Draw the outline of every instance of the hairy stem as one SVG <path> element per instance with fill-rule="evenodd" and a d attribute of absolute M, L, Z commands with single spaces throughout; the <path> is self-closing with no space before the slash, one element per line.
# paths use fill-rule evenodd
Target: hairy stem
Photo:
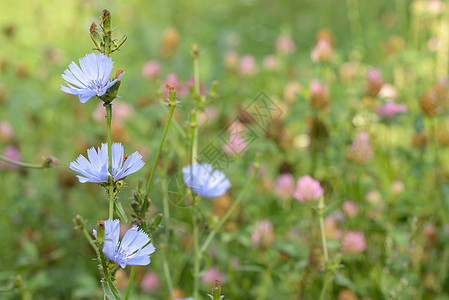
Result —
<path fill-rule="evenodd" d="M 46 168 L 44 165 L 44 164 L 39 165 L 37 164 L 26 163 L 18 161 L 12 160 L 2 155 L 0 155 L 0 160 L 2 160 L 9 163 L 22 167 L 27 168 L 42 169 Z"/>

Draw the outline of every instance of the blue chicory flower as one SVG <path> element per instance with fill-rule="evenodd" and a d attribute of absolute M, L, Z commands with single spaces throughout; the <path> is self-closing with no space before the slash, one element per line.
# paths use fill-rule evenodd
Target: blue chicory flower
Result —
<path fill-rule="evenodd" d="M 120 226 L 120 220 L 111 220 L 109 219 L 104 222 L 105 229 L 104 234 L 103 253 L 111 260 L 115 262 L 124 268 L 128 265 L 147 265 L 151 262 L 150 256 L 155 250 L 155 248 L 151 242 L 149 236 L 142 230 L 135 226 L 128 230 L 125 234 L 121 242 L 119 242 Z M 94 228 L 93 232 L 96 236 L 96 231 Z"/>
<path fill-rule="evenodd" d="M 226 178 L 225 174 L 218 170 L 213 170 L 212 165 L 208 164 L 201 164 L 195 163 L 191 165 L 186 166 L 182 169 L 183 175 L 183 179 L 186 185 L 193 190 L 194 193 L 200 196 L 205 197 L 217 197 L 225 194 L 227 190 L 231 187 L 230 181 Z"/>
<path fill-rule="evenodd" d="M 108 151 L 108 144 L 103 143 L 97 152 L 94 147 L 87 150 L 89 161 L 83 155 L 79 155 L 76 161 L 71 162 L 70 167 L 74 171 L 80 173 L 77 176 L 81 183 L 90 182 L 99 183 L 108 181 L 108 177 L 111 176 L 109 172 Z M 132 154 L 123 162 L 124 158 L 124 147 L 119 143 L 113 143 L 111 147 L 112 166 L 112 176 L 114 181 L 116 181 L 140 170 L 145 164 L 142 160 L 142 156 L 137 151 Z"/>
<path fill-rule="evenodd" d="M 107 90 L 111 87 L 122 77 L 124 73 L 120 74 L 117 78 L 110 82 L 111 71 L 112 73 L 113 63 L 111 59 L 103 54 L 99 54 L 91 53 L 80 59 L 79 60 L 80 67 L 73 62 L 72 62 L 61 77 L 66 81 L 67 86 L 61 85 L 61 90 L 66 93 L 78 96 L 81 103 L 85 103 L 93 97 L 96 96 L 103 96 Z"/>

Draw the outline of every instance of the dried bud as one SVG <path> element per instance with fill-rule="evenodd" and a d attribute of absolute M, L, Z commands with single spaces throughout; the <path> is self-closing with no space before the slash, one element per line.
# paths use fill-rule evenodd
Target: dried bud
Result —
<path fill-rule="evenodd" d="M 48 168 L 55 167 L 59 165 L 59 160 L 56 158 L 52 156 L 50 156 L 44 161 L 43 166 L 44 168 Z"/>
<path fill-rule="evenodd" d="M 95 31 L 97 26 L 95 22 L 92 22 L 92 23 L 89 30 L 92 35 Z"/>
<path fill-rule="evenodd" d="M 124 70 L 122 69 L 120 69 L 116 71 L 116 75 L 114 79 L 114 80 L 118 78 L 119 78 L 120 75 L 124 73 Z"/>
<path fill-rule="evenodd" d="M 110 34 L 111 30 L 111 19 L 110 12 L 106 9 L 102 11 L 102 21 L 100 24 L 100 25 L 103 29 L 105 35 L 106 35 Z"/>

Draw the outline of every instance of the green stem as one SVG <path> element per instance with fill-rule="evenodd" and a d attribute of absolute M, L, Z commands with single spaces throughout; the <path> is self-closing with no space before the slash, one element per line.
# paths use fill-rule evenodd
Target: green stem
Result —
<path fill-rule="evenodd" d="M 162 262 L 163 265 L 164 275 L 169 291 L 169 292 L 171 299 L 176 299 L 174 293 L 173 289 L 173 285 L 171 277 L 166 254 L 164 252 Z"/>
<path fill-rule="evenodd" d="M 332 276 L 330 272 L 329 271 L 325 271 L 327 272 L 324 280 L 324 284 L 323 285 L 320 293 L 319 300 L 323 300 L 325 297 L 327 288 L 331 280 Z"/>
<path fill-rule="evenodd" d="M 144 219 L 148 208 L 148 202 L 147 200 L 149 196 L 151 186 L 158 162 L 162 149 L 171 121 L 176 105 L 171 104 L 170 106 L 168 118 L 167 122 L 166 122 L 162 137 L 159 146 L 153 166 L 148 182 L 145 195 L 141 213 L 142 215 L 142 219 Z"/>
<path fill-rule="evenodd" d="M 98 258 L 100 255 L 100 253 L 98 248 L 93 240 L 85 228 L 83 227 L 81 230 L 83 234 L 88 241 L 91 246 L 96 253 Z"/>
<path fill-rule="evenodd" d="M 325 208 L 324 204 L 324 200 L 322 196 L 319 198 L 318 209 L 319 221 L 321 236 L 323 251 L 325 263 L 327 263 L 329 259 L 328 254 L 327 244 L 324 227 L 324 216 L 323 218 L 324 212 L 324 208 Z"/>
<path fill-rule="evenodd" d="M 199 299 L 199 265 L 200 261 L 199 242 L 199 237 L 197 220 L 196 211 L 196 206 L 194 197 L 193 196 L 192 220 L 193 231 L 194 249 L 194 269 L 193 273 L 194 279 L 194 287 L 193 298 L 195 299 Z"/>
<path fill-rule="evenodd" d="M 36 164 L 26 163 L 18 161 L 12 160 L 2 155 L 0 155 L 0 160 L 2 160 L 9 163 L 22 167 L 26 168 L 43 169 L 45 168 L 43 164 L 40 165 Z"/>
<path fill-rule="evenodd" d="M 326 276 L 322 288 L 320 295 L 320 300 L 324 299 L 331 275 L 327 267 L 327 264 L 329 260 L 328 250 L 327 248 L 327 244 L 324 227 L 324 210 L 325 208 L 323 195 L 319 197 L 318 207 L 317 211 L 318 211 L 321 236 L 323 251 Z"/>
<path fill-rule="evenodd" d="M 249 181 L 246 184 L 241 192 L 238 196 L 236 200 L 220 221 L 209 234 L 200 249 L 200 255 L 207 250 L 208 247 L 211 241 L 227 220 L 232 214 L 243 199 L 250 188 L 253 184 L 257 175 L 258 171 L 258 168 L 254 168 L 254 172 L 251 177 Z"/>
<path fill-rule="evenodd" d="M 164 192 L 162 196 L 163 204 L 165 234 L 164 249 L 162 260 L 164 275 L 168 288 L 171 299 L 175 299 L 173 288 L 173 284 L 172 282 L 170 270 L 168 264 L 166 251 L 168 251 L 169 247 L 170 222 L 169 208 L 168 199 L 168 190 L 165 176 L 162 176 L 162 187 Z"/>
<path fill-rule="evenodd" d="M 112 115 L 112 107 L 111 103 L 107 103 L 105 106 L 106 110 L 107 127 L 107 131 L 108 153 L 108 170 L 110 175 L 108 180 L 109 190 L 109 219 L 113 221 L 114 207 L 114 192 L 113 194 L 114 184 L 112 174 L 112 149 L 111 151 L 112 145 L 111 131 Z"/>
<path fill-rule="evenodd" d="M 135 273 L 136 267 L 134 264 L 131 269 L 131 272 L 129 277 L 128 284 L 125 296 L 125 298 L 123 299 L 128 300 L 129 295 L 131 290 L 133 280 Z"/>
<path fill-rule="evenodd" d="M 108 269 L 106 264 L 106 260 L 103 253 L 101 252 L 100 251 L 95 243 L 95 242 L 91 237 L 84 226 L 80 228 L 80 229 L 85 237 L 88 241 L 91 246 L 96 253 L 97 257 L 101 264 L 103 269 L 104 276 L 106 280 L 109 280 L 109 274 Z"/>

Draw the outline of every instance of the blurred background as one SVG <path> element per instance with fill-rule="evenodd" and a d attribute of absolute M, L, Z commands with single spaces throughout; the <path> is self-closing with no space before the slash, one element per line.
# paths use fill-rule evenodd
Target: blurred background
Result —
<path fill-rule="evenodd" d="M 102 107 L 95 99 L 81 105 L 77 97 L 60 92 L 61 75 L 70 63 L 94 51 L 88 30 L 92 22 L 99 24 L 102 9 L 111 11 L 114 39 L 126 34 L 127 42 L 113 55 L 114 71 L 124 69 L 119 99 L 114 101 L 113 140 L 124 144 L 126 154 L 140 151 L 147 167 L 126 180 L 126 188 L 118 195 L 126 208 L 139 177 L 148 177 L 168 111 L 159 101 L 167 95 L 162 83 L 168 82 L 177 88 L 180 102 L 162 160 L 169 183 L 188 162 L 187 141 L 183 135 L 193 103 L 188 91 L 193 82 L 192 43 L 197 43 L 200 50 L 200 71 L 202 92 L 207 95 L 215 79 L 219 82 L 217 99 L 201 117 L 200 150 L 213 140 L 226 152 L 226 145 L 218 136 L 237 118 L 255 132 L 256 138 L 244 137 L 248 147 L 228 153 L 234 161 L 224 170 L 234 187 L 226 196 L 201 203 L 204 233 L 223 215 L 245 183 L 256 152 L 262 152 L 264 164 L 256 186 L 211 247 L 203 272 L 201 291 L 205 296 L 215 279 L 220 279 L 226 299 L 316 299 L 321 287 L 319 236 L 316 219 L 310 210 L 291 197 L 296 179 L 308 173 L 324 186 L 327 206 L 326 232 L 332 257 L 342 256 L 344 266 L 334 278 L 330 299 L 449 299 L 448 279 L 449 191 L 447 164 L 449 91 L 447 83 L 449 40 L 449 5 L 445 0 L 385 0 L 217 1 L 158 1 L 21 0 L 0 2 L 0 152 L 13 159 L 39 163 L 51 154 L 59 159 L 60 166 L 46 170 L 29 170 L 0 163 L 0 287 L 2 299 L 97 299 L 102 296 L 94 254 L 82 235 L 74 227 L 73 219 L 77 213 L 86 218 L 89 231 L 99 219 L 107 218 L 107 203 L 104 191 L 95 184 L 80 184 L 68 165 L 81 154 L 105 141 L 106 129 Z M 178 297 L 191 296 L 192 283 L 190 255 L 192 248 L 189 210 L 172 203 L 172 251 L 170 265 Z M 157 251 L 148 267 L 138 268 L 133 299 L 168 299 Z M 262 129 L 245 117 L 245 108 L 263 91 L 282 113 Z M 152 216 L 162 211 L 159 177 L 152 195 Z M 24 286 L 10 292 L 11 281 L 20 274 Z M 127 270 L 118 273 L 117 285 L 126 286 Z M 152 237 L 157 249 L 163 231 L 159 229 Z M 344 238 L 353 231 L 363 234 L 363 239 Z M 399 106 L 380 108 L 389 102 Z"/>

